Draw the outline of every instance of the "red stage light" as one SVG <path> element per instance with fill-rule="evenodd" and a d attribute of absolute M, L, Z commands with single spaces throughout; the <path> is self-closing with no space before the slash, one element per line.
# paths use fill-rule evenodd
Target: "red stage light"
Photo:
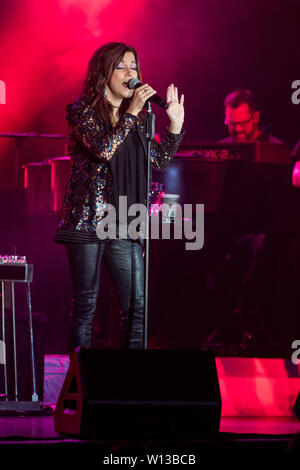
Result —
<path fill-rule="evenodd" d="M 0 80 L 0 104 L 6 104 L 6 86 L 4 81 Z"/>

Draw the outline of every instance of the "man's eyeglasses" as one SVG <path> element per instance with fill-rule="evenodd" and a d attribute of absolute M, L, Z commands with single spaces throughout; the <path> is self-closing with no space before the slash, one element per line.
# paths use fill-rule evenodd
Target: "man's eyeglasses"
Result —
<path fill-rule="evenodd" d="M 244 127 L 245 126 L 250 123 L 250 122 L 253 117 L 253 113 L 249 118 L 249 119 L 245 121 L 240 121 L 238 122 L 228 121 L 226 118 L 224 122 L 226 124 L 224 125 L 229 125 L 233 127 L 240 126 Z"/>

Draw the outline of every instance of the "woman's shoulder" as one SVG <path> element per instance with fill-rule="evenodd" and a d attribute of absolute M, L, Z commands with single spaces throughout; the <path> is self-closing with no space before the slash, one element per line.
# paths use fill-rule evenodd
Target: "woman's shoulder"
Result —
<path fill-rule="evenodd" d="M 70 123 L 75 123 L 83 118 L 83 116 L 88 114 L 90 115 L 95 113 L 95 108 L 90 104 L 88 99 L 86 95 L 81 95 L 75 99 L 73 103 L 68 104 L 66 107 L 66 120 Z"/>

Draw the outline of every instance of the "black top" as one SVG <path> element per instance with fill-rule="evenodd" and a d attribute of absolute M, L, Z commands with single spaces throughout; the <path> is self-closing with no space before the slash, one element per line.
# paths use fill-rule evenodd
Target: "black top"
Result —
<path fill-rule="evenodd" d="M 127 214 L 129 206 L 136 203 L 145 204 L 146 191 L 145 154 L 141 142 L 141 138 L 138 134 L 138 130 L 133 128 L 128 135 L 124 143 L 114 157 L 110 161 L 113 179 L 113 187 L 109 199 L 109 203 L 115 206 L 116 212 L 116 216 L 117 224 L 119 221 L 119 196 L 127 196 Z M 136 217 L 137 216 L 127 216 L 127 224 Z"/>

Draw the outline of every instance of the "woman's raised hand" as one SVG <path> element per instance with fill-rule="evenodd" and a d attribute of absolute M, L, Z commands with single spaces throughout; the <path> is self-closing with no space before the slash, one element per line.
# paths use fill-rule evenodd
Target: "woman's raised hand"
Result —
<path fill-rule="evenodd" d="M 166 112 L 170 120 L 169 131 L 175 134 L 180 134 L 181 130 L 184 119 L 184 95 L 182 94 L 179 102 L 178 93 L 178 88 L 172 84 L 168 87 L 166 97 L 168 105 Z"/>

